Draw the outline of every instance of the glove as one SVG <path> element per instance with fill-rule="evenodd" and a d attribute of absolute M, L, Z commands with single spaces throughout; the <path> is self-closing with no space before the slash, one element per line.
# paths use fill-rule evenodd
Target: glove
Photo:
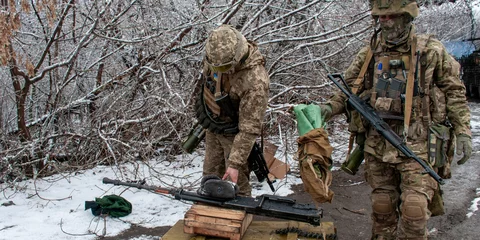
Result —
<path fill-rule="evenodd" d="M 463 157 L 456 163 L 460 165 L 463 164 L 471 157 L 472 151 L 472 142 L 471 137 L 465 134 L 460 134 L 457 136 L 456 145 L 456 154 L 460 155 L 459 154 L 463 153 Z"/>
<path fill-rule="evenodd" d="M 322 104 L 318 106 L 320 107 L 322 116 L 325 122 L 329 120 L 331 117 L 332 113 L 332 109 L 331 105 L 327 104 Z"/>

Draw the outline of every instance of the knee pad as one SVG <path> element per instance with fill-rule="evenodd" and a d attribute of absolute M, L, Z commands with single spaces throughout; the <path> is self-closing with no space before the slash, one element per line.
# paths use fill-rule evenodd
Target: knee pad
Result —
<path fill-rule="evenodd" d="M 393 204 L 394 204 L 389 194 L 385 193 L 375 193 L 377 194 L 372 194 L 372 205 L 373 211 L 375 214 L 384 215 L 392 214 L 394 211 Z"/>
<path fill-rule="evenodd" d="M 409 193 L 411 194 L 406 195 L 404 200 L 402 204 L 401 211 L 403 216 L 406 220 L 413 221 L 427 220 L 428 216 L 427 215 L 427 207 L 428 205 L 426 196 L 425 196 L 421 194 L 413 193 Z"/>

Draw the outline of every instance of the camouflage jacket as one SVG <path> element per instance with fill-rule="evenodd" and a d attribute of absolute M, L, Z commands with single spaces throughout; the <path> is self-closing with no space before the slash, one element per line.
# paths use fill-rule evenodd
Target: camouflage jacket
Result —
<path fill-rule="evenodd" d="M 459 72 L 460 66 L 457 61 L 450 56 L 441 42 L 425 35 L 418 35 L 418 40 L 423 39 L 426 41 L 425 46 L 421 53 L 423 61 L 422 66 L 425 73 L 425 80 L 426 84 L 432 84 L 433 88 L 438 89 L 439 94 L 431 94 L 427 93 L 424 97 L 430 97 L 430 122 L 434 121 L 439 122 L 443 121 L 447 118 L 453 124 L 455 134 L 466 134 L 471 136 L 470 123 L 470 113 L 465 94 L 465 88 L 459 77 Z M 358 76 L 367 56 L 370 46 L 366 46 L 360 50 L 356 57 L 345 73 L 345 78 L 348 84 L 352 87 L 353 83 Z M 397 151 L 389 145 L 385 140 L 378 137 L 368 137 L 369 129 L 365 129 L 367 133 L 366 147 L 365 151 L 377 155 L 389 154 L 387 150 L 391 149 L 393 154 Z M 426 125 L 416 124 L 419 126 L 413 130 L 409 128 L 409 132 L 422 132 L 426 133 L 415 137 L 419 140 L 417 143 L 406 143 L 415 153 L 425 160 L 427 152 L 426 145 L 427 136 Z M 332 115 L 346 112 L 345 103 L 346 97 L 342 94 L 336 94 L 328 101 L 332 108 Z M 361 85 L 357 94 L 361 97 L 367 90 Z M 398 46 L 404 49 L 410 46 Z M 414 119 L 409 125 L 415 124 Z M 382 48 L 382 42 L 378 47 Z M 441 95 L 439 97 L 432 95 Z M 372 146 L 369 149 L 368 145 Z M 389 51 L 396 51 L 394 49 Z"/>
<path fill-rule="evenodd" d="M 268 101 L 269 87 L 269 77 L 265 67 L 265 60 L 255 43 L 249 41 L 249 54 L 247 59 L 236 67 L 234 72 L 230 74 L 222 74 L 228 80 L 229 84 L 228 92 L 237 113 L 239 117 L 238 122 L 239 131 L 235 136 L 234 140 L 228 161 L 231 167 L 238 169 L 238 166 L 247 164 L 247 159 L 252 149 L 256 137 L 260 135 Z M 209 73 L 207 64 L 204 64 L 204 72 Z"/>

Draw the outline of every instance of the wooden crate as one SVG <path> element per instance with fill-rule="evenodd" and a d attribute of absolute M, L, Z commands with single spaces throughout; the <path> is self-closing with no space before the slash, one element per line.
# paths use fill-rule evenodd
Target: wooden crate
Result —
<path fill-rule="evenodd" d="M 190 234 L 195 234 L 218 237 L 227 238 L 231 240 L 240 240 L 243 236 L 252 221 L 253 215 L 248 214 L 244 211 L 220 208 L 206 205 L 195 204 L 185 213 L 184 226 L 184 232 Z"/>

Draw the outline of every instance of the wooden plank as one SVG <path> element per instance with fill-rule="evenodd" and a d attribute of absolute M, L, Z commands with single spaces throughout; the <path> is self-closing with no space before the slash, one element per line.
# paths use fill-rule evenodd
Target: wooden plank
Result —
<path fill-rule="evenodd" d="M 189 227 L 199 228 L 203 228 L 213 230 L 227 232 L 235 233 L 239 233 L 240 231 L 240 225 L 235 226 L 227 225 L 221 225 L 213 223 L 202 222 L 187 220 L 185 220 L 185 225 Z"/>
<path fill-rule="evenodd" d="M 214 216 L 220 218 L 230 219 L 243 220 L 245 216 L 245 212 L 243 211 L 230 209 L 226 209 L 210 206 L 194 204 L 187 212 L 188 214 L 192 214 L 208 216 Z"/>
<path fill-rule="evenodd" d="M 223 232 L 209 229 L 201 228 L 195 228 L 195 234 L 217 237 L 228 238 L 231 240 L 239 240 L 241 239 L 241 235 L 238 233 Z"/>
<path fill-rule="evenodd" d="M 242 237 L 243 236 L 250 225 L 253 219 L 253 215 L 251 214 L 247 214 L 242 224 L 240 233 L 241 233 Z"/>

